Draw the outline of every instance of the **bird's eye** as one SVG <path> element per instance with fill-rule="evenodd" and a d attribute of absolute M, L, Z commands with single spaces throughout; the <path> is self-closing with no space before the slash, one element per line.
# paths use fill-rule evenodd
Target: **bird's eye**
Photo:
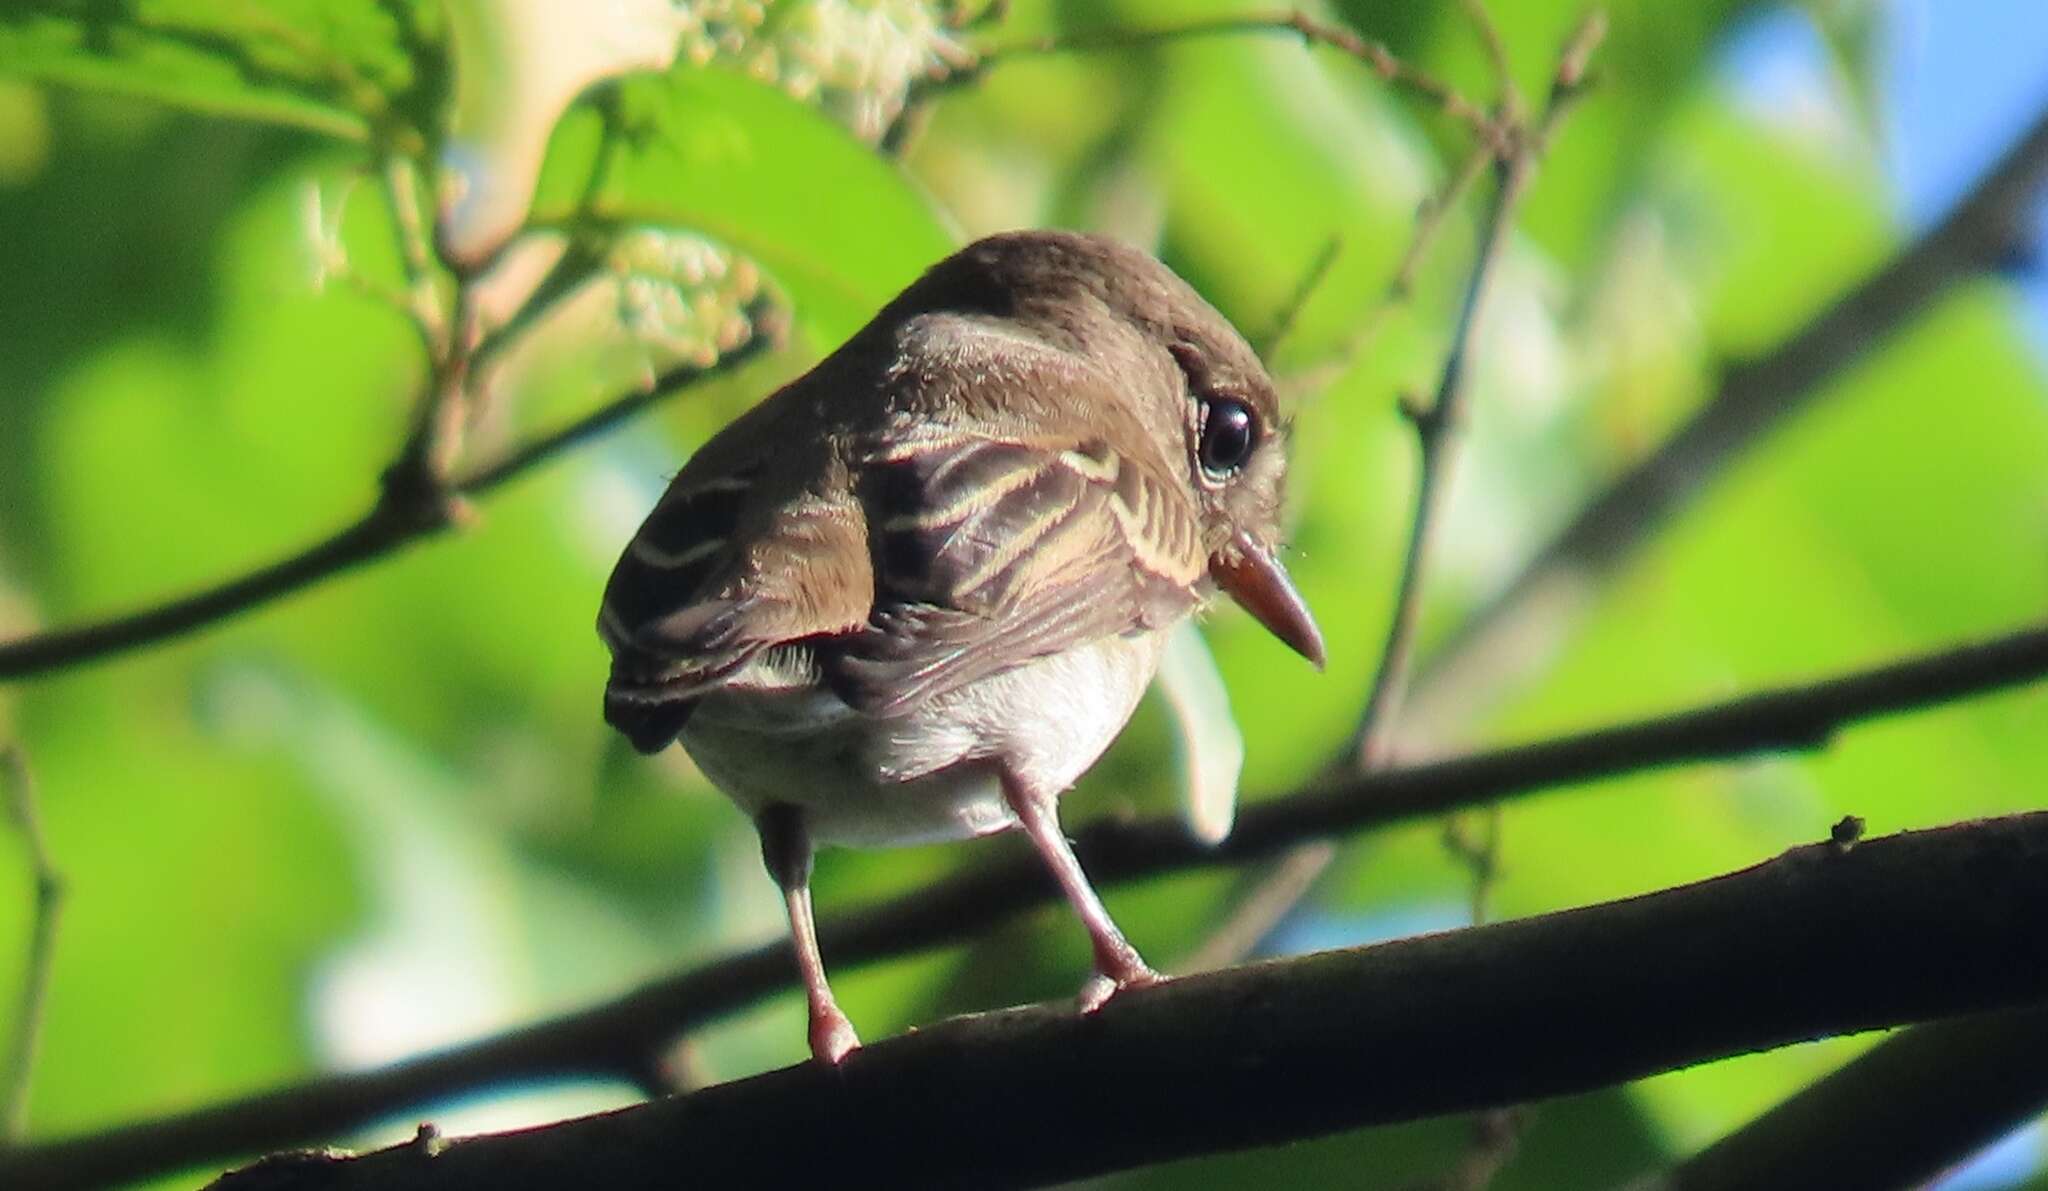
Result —
<path fill-rule="evenodd" d="M 1242 467 L 1256 445 L 1258 436 L 1255 417 L 1247 405 L 1235 399 L 1214 398 L 1204 401 L 1198 434 L 1198 452 L 1200 465 L 1208 475 L 1219 478 Z"/>

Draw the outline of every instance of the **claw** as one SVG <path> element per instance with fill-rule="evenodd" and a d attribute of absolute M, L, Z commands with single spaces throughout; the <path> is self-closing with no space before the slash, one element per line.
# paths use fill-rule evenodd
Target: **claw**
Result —
<path fill-rule="evenodd" d="M 1147 966 L 1133 954 L 1131 958 L 1133 962 L 1114 975 L 1099 971 L 1083 985 L 1077 997 L 1077 1007 L 1083 1016 L 1097 1012 L 1118 994 L 1131 989 L 1148 987 L 1166 982 L 1169 978 Z"/>

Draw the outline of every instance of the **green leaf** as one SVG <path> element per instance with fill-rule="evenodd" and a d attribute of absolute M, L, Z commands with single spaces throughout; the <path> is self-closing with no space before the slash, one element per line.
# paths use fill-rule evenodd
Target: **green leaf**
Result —
<path fill-rule="evenodd" d="M 533 221 L 540 226 L 655 225 L 696 229 L 750 256 L 777 278 L 822 342 L 837 344 L 927 266 L 954 249 L 956 238 L 921 192 L 895 167 L 819 112 L 761 83 L 722 71 L 681 68 L 663 75 L 635 78 L 572 110 L 555 129 L 533 203 Z"/>
<path fill-rule="evenodd" d="M 129 94 L 208 114 L 295 127 L 358 142 L 408 127 L 421 137 L 437 115 L 445 73 L 440 63 L 438 7 L 421 0 L 387 0 L 375 4 L 337 0 L 148 0 L 115 6 L 78 0 L 27 0 L 0 18 L 0 72 L 88 90 Z"/>

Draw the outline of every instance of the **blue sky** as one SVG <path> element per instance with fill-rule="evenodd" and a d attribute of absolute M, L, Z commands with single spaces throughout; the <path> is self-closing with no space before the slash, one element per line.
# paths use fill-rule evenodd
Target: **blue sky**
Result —
<path fill-rule="evenodd" d="M 1902 202 L 1902 213 L 1916 228 L 1937 216 L 1990 163 L 2048 101 L 2048 10 L 2037 0 L 1894 0 L 1886 40 L 1888 165 Z M 2036 346 L 2048 345 L 2048 270 L 2036 264 L 2021 281 Z M 2035 207 L 2036 236 L 2048 237 L 2048 201 Z"/>
<path fill-rule="evenodd" d="M 1891 181 L 1902 225 L 1916 230 L 1939 218 L 2048 102 L 2048 9 L 2038 0 L 1845 0 L 1844 8 L 1867 2 L 1879 13 L 1878 75 L 1880 152 Z M 1838 104 L 1843 97 L 1820 41 L 1804 17 L 1787 7 L 1755 19 L 1727 46 L 1722 60 L 1727 80 L 1766 111 L 1809 117 L 1815 102 Z M 2048 354 L 2048 271 L 2035 265 L 2019 279 L 2034 343 Z M 2037 206 L 2035 224 L 2048 239 L 2048 202 Z"/>

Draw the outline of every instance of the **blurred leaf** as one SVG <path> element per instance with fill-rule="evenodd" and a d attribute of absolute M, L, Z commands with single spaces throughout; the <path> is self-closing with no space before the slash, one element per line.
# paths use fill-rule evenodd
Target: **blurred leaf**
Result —
<path fill-rule="evenodd" d="M 605 657 L 590 625 L 606 570 L 689 449 L 849 333 L 954 242 L 951 219 L 980 231 L 1046 221 L 1111 231 L 1157 249 L 1249 334 L 1263 333 L 1334 235 L 1340 254 L 1275 361 L 1292 407 L 1289 564 L 1326 630 L 1332 666 L 1320 677 L 1228 605 L 1203 623 L 1245 732 L 1247 797 L 1270 797 L 1321 767 L 1352 724 L 1379 650 L 1412 497 L 1414 443 L 1394 396 L 1435 383 L 1481 196 L 1452 216 L 1415 292 L 1353 359 L 1344 353 L 1468 134 L 1338 54 L 1261 34 L 1009 64 L 939 102 L 905 166 L 885 160 L 814 107 L 737 73 L 683 68 L 590 93 L 554 136 L 536 217 L 604 256 L 626 231 L 697 232 L 757 261 L 797 306 L 810 341 L 690 393 L 480 502 L 477 524 L 155 651 L 5 692 L 12 723 L 39 765 L 53 838 L 79 900 L 63 939 L 36 1134 L 196 1104 L 336 1061 L 397 1052 L 622 990 L 651 973 L 780 937 L 783 916 L 750 827 L 678 750 L 642 760 L 600 722 Z M 439 8 L 396 0 L 33 2 L 0 14 L 0 50 L 22 132 L 0 129 L 0 221 L 28 234 L 1 238 L 0 621 L 42 624 L 128 607 L 290 552 L 367 508 L 426 375 L 417 337 L 397 312 L 342 285 L 314 290 L 303 216 L 314 184 L 357 271 L 386 285 L 404 279 L 392 218 L 367 187 L 346 198 L 362 148 L 66 92 L 102 89 L 348 137 L 435 125 L 442 108 Z M 1424 609 L 1427 633 L 1444 631 L 1582 498 L 1698 408 L 1725 361 L 1763 352 L 1896 248 L 1883 180 L 1847 121 L 1799 121 L 1746 95 L 1733 57 L 1761 4 L 1616 1 L 1600 77 L 1540 174 L 1474 358 L 1473 416 Z M 1745 458 L 1609 584 L 1541 682 L 1496 712 L 1454 707 L 1427 746 L 1535 736 L 1813 676 L 2036 617 L 2048 597 L 2048 404 L 2001 286 L 1962 292 L 1870 358 Z M 1765 858 L 1854 811 L 1879 832 L 2039 804 L 2048 693 L 2036 688 L 1855 729 L 1824 753 L 1649 774 L 1515 801 L 1507 810 L 1499 913 L 1524 914 L 1691 881 Z M 1865 1043 L 1850 1040 L 1753 1056 L 1542 1107 L 1499 1188 L 1616 1185 L 1740 1121 Z M 664 334 L 701 297 L 690 269 L 647 269 L 627 252 L 581 296 L 603 317 L 546 321 L 478 407 L 468 462 L 580 414 L 644 373 L 647 347 L 621 312 Z M 866 1038 L 950 1012 L 1073 992 L 1089 957 L 1069 912 L 1048 905 L 965 946 L 834 974 Z M 1426 821 L 1358 838 L 1266 946 L 1302 950 L 1458 925 L 1471 880 Z M 1156 1185 L 1402 1185 L 1449 1171 L 1467 1136 L 1454 1119 L 1174 1165 L 1112 1181 Z M 1169 970 L 1237 904 L 1245 874 L 1215 870 L 1110 890 L 1111 911 L 1149 958 Z M 1459 5 L 1351 0 L 1330 9 L 1484 101 L 1492 71 Z M 1061 808 L 1067 823 L 1173 807 L 1172 732 L 1152 701 Z M 820 857 L 819 906 L 834 915 L 1023 847 L 1014 839 Z M 1023 0 L 981 45 L 1272 8 L 1255 2 Z M 702 1074 L 734 1078 L 802 1055 L 801 1003 L 792 991 L 693 1039 Z M 781 54 L 815 5 L 789 0 L 760 38 L 742 11 L 695 46 L 794 88 L 813 63 Z M 1494 2 L 1517 80 L 1538 95 L 1581 0 Z M 883 98 L 900 74 L 862 72 L 902 36 L 822 42 L 840 94 Z M 494 1097 L 461 1127 L 502 1127 L 566 1112 L 575 1100 Z M 22 907 L 0 897 L 0 988 L 19 964 Z M 1294 375 L 1330 363 L 1335 379 L 1301 392 Z M 423 1010 L 360 1027 L 387 1004 Z"/>
<path fill-rule="evenodd" d="M 114 6 L 83 0 L 19 0 L 0 16 L 0 71 L 89 90 L 117 91 L 213 115 L 283 124 L 351 140 L 372 139 L 406 126 L 424 142 L 436 115 L 443 82 L 438 53 L 439 7 L 424 0 L 232 0 L 146 0 Z"/>
<path fill-rule="evenodd" d="M 2048 600 L 2048 554 L 2006 546 L 2048 537 L 2048 418 L 2035 365 L 1988 291 L 1957 296 L 1831 387 L 1802 418 L 1757 448 L 1609 587 L 1537 694 L 1517 703 L 1498 731 L 1518 739 L 1856 667 L 2034 620 Z M 2035 808 L 2048 753 L 2037 727 L 2048 697 L 2037 688 L 1855 729 L 1818 754 L 1623 778 L 1576 797 L 1549 796 L 1510 807 L 1504 904 L 1518 914 L 1631 894 L 1751 864 L 1794 844 L 1820 839 L 1842 814 L 1864 815 L 1875 833 Z M 1757 1112 L 1841 1059 L 1845 1047 L 1797 1048 L 1667 1076 L 1643 1085 L 1643 1093 L 1681 1138 L 1696 1143 Z M 1822 235 L 1837 239 L 1827 267 L 1837 267 L 1867 227 L 1866 198 L 1809 184 L 1803 199 L 1751 207 L 1748 241 L 1762 245 Z M 1729 167 L 1723 185 L 1779 189 L 1784 171 Z M 1803 281 L 1770 289 L 1780 322 L 1801 318 Z"/>
<path fill-rule="evenodd" d="M 69 883 L 49 1004 L 45 1047 L 30 1099 L 35 1133 L 68 1132 L 279 1080 L 310 1066 L 304 995 L 310 967 L 361 913 L 352 857 L 337 845 L 332 817 L 276 755 L 224 748 L 198 726 L 174 656 L 116 675 L 101 673 L 41 685 L 22 700 L 25 732 L 34 741 L 43 815 L 55 856 Z M 11 989 L 20 940 L 11 922 L 0 925 L 0 975 Z"/>
<path fill-rule="evenodd" d="M 534 202 L 533 223 L 561 227 L 652 225 L 700 231 L 756 260 L 787 289 L 821 346 L 837 345 L 929 265 L 952 250 L 954 239 L 927 201 L 895 166 L 820 113 L 767 85 L 722 70 L 680 68 L 659 76 L 637 77 L 569 111 L 553 134 Z"/>

